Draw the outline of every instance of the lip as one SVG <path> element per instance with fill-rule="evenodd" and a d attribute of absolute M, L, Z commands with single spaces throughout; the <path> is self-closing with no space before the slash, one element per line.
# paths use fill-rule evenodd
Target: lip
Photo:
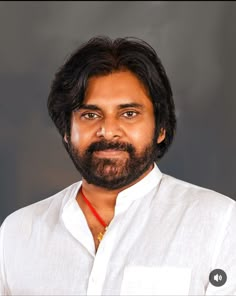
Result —
<path fill-rule="evenodd" d="M 106 149 L 108 150 L 99 151 L 95 151 L 94 154 L 99 157 L 119 157 L 123 155 L 123 157 L 125 152 L 126 154 L 126 151 L 118 150 L 110 149 Z"/>

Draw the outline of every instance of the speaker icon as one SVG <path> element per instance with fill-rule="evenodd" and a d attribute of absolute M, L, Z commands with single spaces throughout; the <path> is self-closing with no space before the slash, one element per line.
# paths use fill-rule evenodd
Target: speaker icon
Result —
<path fill-rule="evenodd" d="M 209 276 L 209 280 L 212 285 L 217 286 L 217 287 L 222 286 L 226 283 L 227 279 L 227 275 L 226 274 L 223 270 L 219 269 L 216 269 L 212 270 Z"/>
<path fill-rule="evenodd" d="M 214 280 L 218 282 L 218 281 L 222 281 L 223 278 L 222 275 L 217 274 L 215 275 L 214 276 Z"/>

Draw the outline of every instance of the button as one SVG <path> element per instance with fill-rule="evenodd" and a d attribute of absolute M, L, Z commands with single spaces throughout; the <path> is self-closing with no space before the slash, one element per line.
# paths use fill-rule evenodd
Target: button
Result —
<path fill-rule="evenodd" d="M 212 270 L 209 276 L 209 280 L 211 284 L 217 287 L 223 286 L 226 282 L 227 280 L 227 276 L 225 272 L 221 269 L 216 269 Z"/>

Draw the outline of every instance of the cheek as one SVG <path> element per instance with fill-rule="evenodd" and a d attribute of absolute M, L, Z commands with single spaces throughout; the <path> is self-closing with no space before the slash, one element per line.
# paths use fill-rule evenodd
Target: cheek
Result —
<path fill-rule="evenodd" d="M 82 126 L 77 125 L 79 124 L 73 124 L 71 130 L 71 141 L 73 145 L 81 150 L 83 150 L 87 148 L 91 143 L 92 133 L 91 135 L 91 130 L 86 129 Z"/>
<path fill-rule="evenodd" d="M 144 148 L 145 147 L 151 143 L 153 138 L 154 132 L 154 127 L 151 127 L 145 126 L 137 129 L 137 128 L 133 130 L 130 130 L 130 139 L 134 146 L 136 147 L 137 151 L 142 151 Z"/>
<path fill-rule="evenodd" d="M 74 144 L 78 144 L 80 140 L 80 136 L 81 134 L 79 129 L 72 127 L 71 132 L 71 142 Z"/>

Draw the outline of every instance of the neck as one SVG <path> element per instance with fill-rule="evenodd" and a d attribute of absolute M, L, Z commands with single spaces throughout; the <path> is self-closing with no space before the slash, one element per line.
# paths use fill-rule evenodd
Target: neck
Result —
<path fill-rule="evenodd" d="M 106 209 L 112 211 L 114 211 L 115 206 L 117 197 L 120 192 L 132 186 L 141 180 L 153 169 L 154 165 L 152 164 L 146 172 L 140 176 L 140 177 L 130 184 L 118 189 L 114 190 L 110 190 L 92 184 L 88 184 L 86 180 L 82 178 L 82 184 L 83 192 L 85 195 L 96 209 Z"/>

